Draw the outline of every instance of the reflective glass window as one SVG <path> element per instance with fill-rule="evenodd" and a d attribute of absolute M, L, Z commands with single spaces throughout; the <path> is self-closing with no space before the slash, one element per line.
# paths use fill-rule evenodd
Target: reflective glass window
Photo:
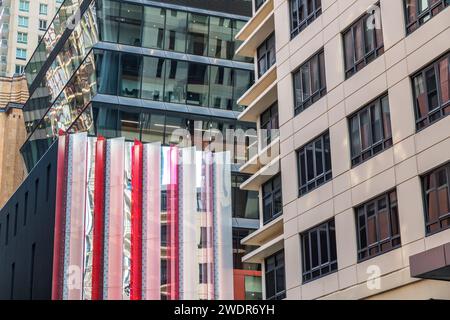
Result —
<path fill-rule="evenodd" d="M 230 110 L 232 110 L 233 106 L 233 82 L 232 69 L 230 68 L 218 66 L 210 66 L 211 73 L 210 88 L 210 99 L 209 106 L 215 108 Z"/>
<path fill-rule="evenodd" d="M 164 45 L 165 49 L 168 50 L 181 52 L 185 52 L 186 48 L 186 33 L 187 13 L 185 12 L 174 10 L 167 10 L 166 15 L 166 25 Z"/>
<path fill-rule="evenodd" d="M 188 70 L 187 94 L 187 98 L 186 103 L 189 104 L 201 106 L 208 106 L 209 76 L 209 66 L 204 64 L 194 63 L 189 63 Z"/>
<path fill-rule="evenodd" d="M 157 7 L 145 6 L 144 11 L 143 44 L 144 47 L 162 49 L 164 48 L 164 36 L 166 13 L 166 9 Z"/>
<path fill-rule="evenodd" d="M 165 90 L 164 93 L 164 101 L 168 102 L 181 103 L 185 103 L 186 99 L 186 86 L 188 74 L 188 62 L 182 61 L 172 60 L 168 60 L 166 63 Z"/>
<path fill-rule="evenodd" d="M 120 95 L 128 97 L 138 98 L 140 95 L 140 81 L 141 70 L 142 56 L 130 54 L 121 54 L 121 62 L 120 64 L 121 68 L 119 82 L 120 80 Z"/>
<path fill-rule="evenodd" d="M 163 101 L 164 91 L 165 64 L 165 59 L 152 57 L 144 57 L 143 60 L 142 87 L 142 98 L 157 101 Z"/>
<path fill-rule="evenodd" d="M 187 44 L 187 53 L 204 56 L 207 55 L 208 34 L 209 22 L 209 16 L 189 13 L 188 17 Z"/>
<path fill-rule="evenodd" d="M 231 19 L 220 17 L 210 17 L 209 42 L 209 51 L 208 55 L 215 58 L 228 59 L 232 59 L 234 52 L 232 35 L 233 31 L 233 24 Z"/>
<path fill-rule="evenodd" d="M 121 5 L 120 15 L 119 38 L 119 43 L 124 44 L 136 46 L 141 46 L 142 42 L 141 41 L 142 15 L 143 7 L 139 5 L 135 5 L 123 2 Z"/>

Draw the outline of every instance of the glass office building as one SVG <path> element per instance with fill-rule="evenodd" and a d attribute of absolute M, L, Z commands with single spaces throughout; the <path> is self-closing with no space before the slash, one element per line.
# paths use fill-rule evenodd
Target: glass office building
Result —
<path fill-rule="evenodd" d="M 61 6 L 25 69 L 30 96 L 23 109 L 27 138 L 21 150 L 27 169 L 31 171 L 61 133 L 88 132 L 90 136 L 125 137 L 127 141 L 160 142 L 168 147 L 182 143 L 173 133 L 179 129 L 185 129 L 192 139 L 191 143 L 200 149 L 205 149 L 209 143 L 194 144 L 196 134 L 215 136 L 213 132 L 244 131 L 244 153 L 236 152 L 238 139 L 226 140 L 223 147 L 232 151 L 232 190 L 234 239 L 240 239 L 258 227 L 259 209 L 257 192 L 240 190 L 239 185 L 248 178 L 238 171 L 240 165 L 248 161 L 248 148 L 256 139 L 254 124 L 236 120 L 242 109 L 236 101 L 255 82 L 252 59 L 234 55 L 239 42 L 233 39 L 249 17 L 218 10 L 214 5 L 215 1 L 189 6 L 196 1 L 146 1 L 80 0 L 66 0 Z M 259 265 L 242 264 L 241 258 L 247 249 L 237 242 L 234 251 L 235 269 L 258 271 Z"/>

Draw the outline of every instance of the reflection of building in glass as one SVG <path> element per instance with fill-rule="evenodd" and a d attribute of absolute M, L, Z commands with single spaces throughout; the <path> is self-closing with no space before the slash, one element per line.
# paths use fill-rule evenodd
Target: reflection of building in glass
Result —
<path fill-rule="evenodd" d="M 48 158 L 61 130 L 68 133 L 87 132 L 90 137 L 125 138 L 126 141 L 140 140 L 143 143 L 160 142 L 163 146 L 178 146 L 186 137 L 177 135 L 182 128 L 198 151 L 206 150 L 216 139 L 217 132 L 244 132 L 244 135 L 224 142 L 224 149 L 231 151 L 233 227 L 248 233 L 257 228 L 259 215 L 258 197 L 256 193 L 239 190 L 239 186 L 248 177 L 237 169 L 249 158 L 250 147 L 256 136 L 253 123 L 236 120 L 242 109 L 236 100 L 253 84 L 254 72 L 251 58 L 235 55 L 235 50 L 241 42 L 234 39 L 249 17 L 237 14 L 233 8 L 224 9 L 221 1 L 191 1 L 152 2 L 151 6 L 116 0 L 65 0 L 25 69 L 30 96 L 23 109 L 28 138 L 20 149 L 30 176 L 22 188 L 33 199 L 48 174 L 34 171 L 43 170 L 53 177 L 55 163 L 46 169 L 42 169 L 41 160 Z M 235 269 L 245 268 L 244 274 L 256 277 L 260 276 L 260 265 L 241 265 L 240 254 L 235 256 Z M 164 189 L 161 194 L 161 207 L 168 206 L 170 201 Z M 197 197 L 198 212 L 206 209 L 201 193 Z M 28 181 L 34 175 L 41 177 L 37 186 Z M 45 286 L 41 287 L 43 292 L 34 291 L 32 296 L 45 295 Z M 254 297 L 258 297 L 258 285 L 253 285 Z M 162 225 L 162 244 L 164 244 L 164 224 Z M 236 241 L 236 252 L 243 250 Z M 207 266 L 198 267 L 201 275 Z M 163 273 L 160 280 L 164 283 L 166 277 Z M 162 221 L 167 218 L 163 212 L 161 216 Z M 248 8 L 248 1 L 241 8 Z M 36 196 L 36 204 L 42 200 Z M 200 137 L 207 137 L 205 142 Z"/>

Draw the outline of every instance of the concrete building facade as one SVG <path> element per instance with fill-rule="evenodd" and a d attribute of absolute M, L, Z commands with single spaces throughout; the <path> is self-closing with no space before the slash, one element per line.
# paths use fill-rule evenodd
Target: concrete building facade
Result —
<path fill-rule="evenodd" d="M 23 74 L 25 65 L 40 41 L 51 22 L 63 0 L 3 0 L 0 7 L 1 35 L 1 47 L 0 76 L 11 76 L 15 74 Z"/>
<path fill-rule="evenodd" d="M 237 53 L 255 58 L 256 82 L 240 99 L 238 103 L 248 106 L 239 119 L 256 122 L 259 133 L 259 153 L 240 169 L 253 175 L 241 187 L 260 192 L 261 227 L 241 242 L 260 247 L 244 257 L 244 261 L 262 263 L 264 279 L 264 299 L 429 299 L 450 298 L 450 284 L 439 280 L 448 279 L 448 264 L 443 257 L 450 238 L 448 226 L 449 204 L 450 117 L 446 117 L 449 113 L 449 80 L 450 18 L 449 1 L 357 0 L 331 0 L 313 1 L 291 0 L 255 1 L 253 17 L 236 37 L 243 42 Z M 266 139 L 262 129 L 279 129 L 279 138 Z"/>

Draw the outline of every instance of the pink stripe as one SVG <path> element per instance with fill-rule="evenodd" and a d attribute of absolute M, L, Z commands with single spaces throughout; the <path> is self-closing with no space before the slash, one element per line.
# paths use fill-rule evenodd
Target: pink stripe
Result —
<path fill-rule="evenodd" d="M 161 296 L 160 284 L 161 272 L 161 245 L 160 196 L 161 192 L 160 185 L 160 157 L 161 149 L 160 144 L 149 144 L 144 155 L 145 166 L 146 170 L 144 173 L 146 183 L 144 186 L 144 191 L 146 195 L 146 202 L 144 206 L 146 209 L 145 215 L 146 223 L 146 229 L 143 235 L 143 242 L 145 246 L 146 254 L 146 260 L 143 265 L 146 277 L 144 291 L 144 298 L 148 300 L 160 300 Z"/>
<path fill-rule="evenodd" d="M 175 147 L 170 147 L 169 154 L 170 182 L 167 193 L 168 205 L 167 211 L 168 235 L 168 247 L 167 251 L 168 261 L 168 288 L 169 300 L 179 300 L 179 242 L 178 209 L 178 148 L 174 146 Z"/>
<path fill-rule="evenodd" d="M 109 221 L 108 244 L 107 261 L 108 259 L 107 274 L 107 299 L 112 300 L 122 300 L 122 275 L 123 253 L 122 247 L 123 241 L 123 221 L 124 217 L 123 212 L 124 205 L 123 204 L 124 198 L 123 194 L 124 172 L 124 139 L 120 138 L 110 140 L 110 155 L 109 153 L 110 165 L 109 169 L 110 183 L 109 190 L 105 190 L 109 193 Z"/>

